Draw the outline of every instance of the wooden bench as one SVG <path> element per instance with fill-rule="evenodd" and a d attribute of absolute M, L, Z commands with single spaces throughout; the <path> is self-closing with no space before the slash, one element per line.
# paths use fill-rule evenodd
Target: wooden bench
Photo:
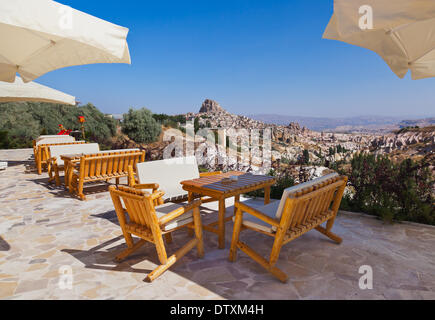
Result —
<path fill-rule="evenodd" d="M 49 138 L 42 138 L 44 139 L 39 138 L 33 141 L 33 148 L 35 164 L 39 175 L 41 175 L 43 170 L 47 165 L 47 160 L 49 159 L 47 155 L 49 146 L 60 145 L 79 144 L 83 144 L 87 142 L 83 141 L 75 141 L 75 138 L 70 136 L 59 136 L 59 138 L 49 136 Z"/>
<path fill-rule="evenodd" d="M 100 149 L 98 143 L 91 143 L 87 144 L 75 144 L 47 146 L 46 150 L 47 154 L 46 156 L 47 160 L 47 166 L 49 177 L 49 182 L 55 181 L 57 186 L 60 186 L 60 172 L 65 170 L 65 165 L 63 160 L 61 157 L 62 155 L 75 154 L 94 154 L 99 153 Z"/>
<path fill-rule="evenodd" d="M 331 174 L 326 176 L 285 190 L 281 200 L 265 206 L 255 208 L 242 203 L 235 204 L 237 210 L 235 218 L 232 242 L 230 252 L 230 261 L 235 262 L 238 248 L 270 272 L 282 282 L 286 282 L 288 278 L 286 274 L 275 266 L 283 245 L 297 238 L 314 229 L 340 244 L 343 239 L 331 232 L 347 182 L 348 177 Z M 240 240 L 240 232 L 247 229 L 275 238 L 269 260 L 265 259 L 252 248 Z M 326 227 L 320 226 L 326 222 Z"/>
<path fill-rule="evenodd" d="M 73 163 L 75 170 L 72 174 L 70 183 L 72 188 L 71 192 L 75 192 L 84 201 L 86 198 L 83 192 L 84 184 L 87 183 L 101 181 L 107 181 L 111 179 L 116 179 L 116 184 L 119 184 L 119 179 L 129 175 L 129 167 L 131 166 L 136 167 L 136 164 L 145 160 L 145 151 L 109 151 L 102 154 L 91 154 L 80 156 L 80 163 Z"/>

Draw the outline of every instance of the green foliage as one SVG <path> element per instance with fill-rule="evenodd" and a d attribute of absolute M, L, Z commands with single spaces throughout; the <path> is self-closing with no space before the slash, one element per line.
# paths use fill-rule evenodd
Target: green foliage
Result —
<path fill-rule="evenodd" d="M 162 129 L 160 124 L 154 119 L 151 111 L 145 108 L 143 108 L 138 110 L 130 109 L 128 113 L 124 115 L 122 126 L 123 133 L 127 135 L 131 139 L 139 143 L 151 143 L 156 141 L 161 133 Z"/>
<path fill-rule="evenodd" d="M 301 160 L 302 164 L 307 165 L 310 163 L 310 157 L 309 152 L 306 148 L 303 152 L 302 158 Z"/>
<path fill-rule="evenodd" d="M 8 132 L 6 131 L 0 131 L 0 149 L 9 149 L 9 145 Z"/>
<path fill-rule="evenodd" d="M 180 124 L 182 124 L 186 123 L 186 119 L 185 115 L 177 115 L 173 116 L 165 114 L 152 114 L 153 118 L 159 123 L 164 126 L 176 129 L 180 129 L 179 123 Z"/>
<path fill-rule="evenodd" d="M 278 176 L 274 170 L 270 170 L 269 175 L 272 176 L 276 177 L 277 180 L 276 184 L 271 187 L 271 199 L 281 199 L 283 194 L 284 190 L 295 185 L 295 181 L 294 180 L 291 176 L 286 174 Z M 263 190 L 259 190 L 252 192 L 248 193 L 247 196 L 254 197 L 264 197 L 264 190 L 262 189 Z"/>
<path fill-rule="evenodd" d="M 194 121 L 194 129 L 195 135 L 200 129 L 199 119 L 197 116 Z"/>
<path fill-rule="evenodd" d="M 116 135 L 116 128 L 115 121 L 107 117 L 91 104 L 79 107 L 75 107 L 57 104 L 43 103 L 29 103 L 15 102 L 13 103 L 4 103 L 0 104 L 0 131 L 8 131 L 7 140 L 9 148 L 27 148 L 32 147 L 32 141 L 41 134 L 56 135 L 59 131 L 59 124 L 63 124 L 65 128 L 72 130 L 80 130 L 80 124 L 77 120 L 79 116 L 84 116 L 86 120 L 85 129 L 93 131 L 93 137 L 95 142 L 106 142 L 112 137 Z"/>
<path fill-rule="evenodd" d="M 360 211 L 378 216 L 386 221 L 403 220 L 435 225 L 435 209 L 433 206 L 434 199 L 432 193 L 434 184 L 434 180 L 427 166 L 423 163 L 415 163 L 411 159 L 407 159 L 399 163 L 392 162 L 388 157 L 371 155 L 358 155 L 351 161 L 351 171 L 348 175 L 350 184 L 355 190 L 354 195 L 346 195 L 343 200 L 342 208 L 347 210 Z"/>

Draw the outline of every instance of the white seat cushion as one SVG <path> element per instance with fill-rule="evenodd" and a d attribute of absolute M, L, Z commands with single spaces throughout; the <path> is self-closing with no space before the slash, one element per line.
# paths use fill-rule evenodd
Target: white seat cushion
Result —
<path fill-rule="evenodd" d="M 64 164 L 63 160 L 59 157 L 62 155 L 77 154 L 87 154 L 98 153 L 99 151 L 99 146 L 96 142 L 92 144 L 75 144 L 69 145 L 53 146 L 49 147 L 50 151 L 50 157 L 55 158 L 57 158 L 57 164 L 61 166 L 61 165 L 65 165 Z"/>
<path fill-rule="evenodd" d="M 188 224 L 192 222 L 193 222 L 193 216 L 192 211 L 190 211 L 186 213 L 171 221 L 163 227 L 164 232 L 165 231 L 169 231 L 181 226 Z M 155 208 L 156 212 L 156 214 L 159 219 L 171 212 L 178 209 L 183 207 L 184 206 L 172 203 L 168 203 L 159 206 Z"/>
<path fill-rule="evenodd" d="M 271 225 L 259 219 L 248 213 L 244 213 L 243 216 L 243 225 L 271 233 L 274 231 Z M 256 207 L 252 207 L 255 209 L 270 217 L 271 218 L 276 219 L 276 217 L 275 217 L 280 201 L 275 201 L 267 205 Z M 235 217 L 233 217 L 233 221 L 235 221 Z"/>
<path fill-rule="evenodd" d="M 164 200 L 184 198 L 189 194 L 182 187 L 180 182 L 185 180 L 198 179 L 200 176 L 196 159 L 195 157 L 188 157 L 186 158 L 179 158 L 157 161 L 146 162 L 137 164 L 137 173 L 139 184 L 144 184 L 155 183 L 159 184 L 161 190 L 165 192 Z"/>

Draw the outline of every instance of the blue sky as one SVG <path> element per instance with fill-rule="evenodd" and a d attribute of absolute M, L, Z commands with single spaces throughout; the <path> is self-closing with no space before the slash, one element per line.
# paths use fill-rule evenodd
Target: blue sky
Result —
<path fill-rule="evenodd" d="M 111 64 L 74 67 L 55 71 L 41 77 L 36 81 L 74 95 L 83 103 L 92 102 L 105 113 L 124 113 L 131 107 L 137 108 L 146 107 L 156 113 L 176 114 L 199 110 L 203 100 L 207 98 L 214 99 L 230 112 L 240 114 L 276 113 L 286 115 L 332 117 L 367 115 L 410 116 L 435 116 L 434 79 L 412 81 L 409 76 L 403 80 L 397 78 L 383 61 L 373 52 L 334 41 L 322 40 L 322 35 L 333 11 L 333 0 L 312 1 L 300 0 L 239 0 L 201 1 L 181 0 L 177 1 L 159 0 L 115 0 L 60 0 L 59 2 L 130 29 L 128 40 L 132 58 L 132 66 Z"/>

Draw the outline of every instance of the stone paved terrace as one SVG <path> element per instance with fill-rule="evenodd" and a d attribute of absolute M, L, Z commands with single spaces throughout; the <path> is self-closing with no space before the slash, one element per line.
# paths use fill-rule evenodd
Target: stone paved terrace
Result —
<path fill-rule="evenodd" d="M 9 161 L 9 169 L 0 172 L 0 299 L 435 299 L 435 228 L 416 224 L 403 224 L 387 225 L 371 217 L 341 212 L 333 230 L 345 239 L 341 245 L 336 245 L 320 234 L 313 231 L 286 245 L 282 251 L 278 265 L 291 277 L 287 284 L 280 283 L 241 252 L 236 263 L 228 262 L 228 250 L 218 250 L 216 235 L 205 233 L 205 259 L 198 259 L 194 250 L 152 284 L 143 281 L 148 271 L 155 267 L 158 258 L 152 245 L 145 246 L 127 261 L 117 264 L 112 260 L 124 244 L 108 192 L 92 194 L 85 203 L 71 197 L 65 191 L 49 186 L 46 174 L 39 176 L 32 171 L 31 150 L 15 150 L 11 151 L 0 151 L 0 161 Z M 270 251 L 273 239 L 248 231 L 241 235 L 244 240 L 266 257 Z M 359 290 L 359 276 L 358 270 L 361 265 L 372 265 L 374 273 L 374 290 Z M 75 280 L 72 291 L 59 289 L 59 268 L 63 266 L 71 266 Z M 181 230 L 176 233 L 171 249 L 175 249 L 187 240 L 187 231 Z M 229 223 L 227 230 L 227 249 L 230 244 L 232 227 Z M 216 217 L 212 210 L 204 209 L 208 216 Z M 232 210 L 230 202 L 228 212 Z"/>

